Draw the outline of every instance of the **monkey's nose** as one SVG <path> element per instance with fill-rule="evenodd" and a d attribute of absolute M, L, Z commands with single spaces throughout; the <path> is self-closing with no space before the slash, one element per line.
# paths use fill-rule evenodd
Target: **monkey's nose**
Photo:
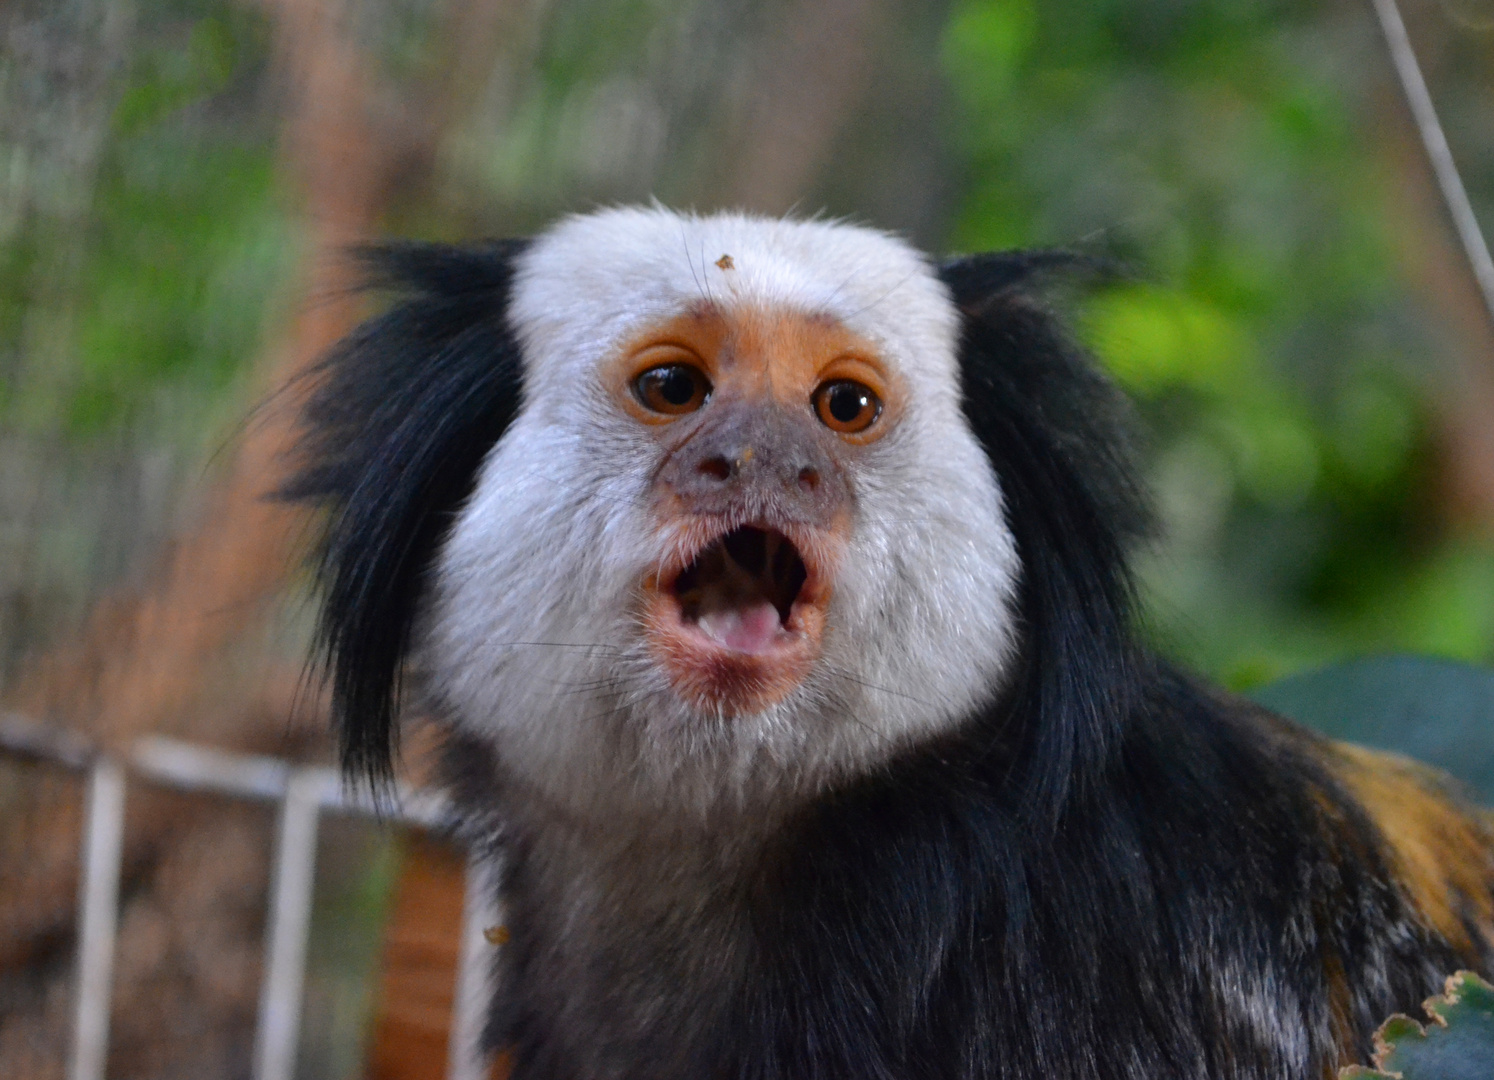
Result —
<path fill-rule="evenodd" d="M 776 406 L 738 407 L 712 417 L 667 461 L 659 479 L 694 513 L 782 514 L 807 523 L 829 523 L 847 494 L 838 470 L 806 416 L 801 419 Z"/>

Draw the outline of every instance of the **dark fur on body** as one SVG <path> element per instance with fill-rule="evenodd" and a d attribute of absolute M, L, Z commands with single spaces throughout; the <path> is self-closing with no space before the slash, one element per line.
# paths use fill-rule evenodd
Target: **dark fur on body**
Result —
<path fill-rule="evenodd" d="M 491 1031 L 494 1044 L 511 1047 L 517 1080 L 614 1078 L 1170 1077 L 1317 1078 L 1368 1054 L 1371 1030 L 1388 1012 L 1413 1010 L 1456 967 L 1492 972 L 1490 912 L 1494 872 L 1488 828 L 1431 779 L 1404 784 L 1419 813 L 1466 831 L 1476 863 L 1438 877 L 1400 851 L 1350 782 L 1340 749 L 1252 706 L 1205 689 L 1147 655 L 1133 639 L 1124 552 L 1146 520 L 1126 459 L 1116 397 L 1030 293 L 1051 255 L 976 256 L 940 268 L 965 320 L 961 356 L 965 414 L 996 470 L 1022 562 L 1020 663 L 1006 690 L 951 734 L 905 751 L 884 767 L 780 812 L 699 824 L 653 821 L 600 836 L 548 806 L 475 739 L 453 736 L 448 774 L 473 835 L 502 847 L 509 930 Z M 409 296 L 332 356 L 310 414 L 306 466 L 288 491 L 332 508 L 321 568 L 327 589 L 323 626 L 348 768 L 387 776 L 403 662 L 431 562 L 483 456 L 521 405 L 519 349 L 504 321 L 510 247 L 389 249 L 378 264 Z M 1456 914 L 1454 923 L 1428 909 L 1428 895 Z"/>

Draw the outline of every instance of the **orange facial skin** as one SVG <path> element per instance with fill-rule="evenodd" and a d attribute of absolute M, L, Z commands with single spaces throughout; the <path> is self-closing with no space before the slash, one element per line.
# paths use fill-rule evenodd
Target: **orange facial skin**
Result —
<path fill-rule="evenodd" d="M 670 363 L 688 363 L 702 370 L 713 385 L 712 400 L 741 400 L 777 404 L 789 411 L 813 412 L 813 392 L 828 381 L 847 379 L 865 384 L 880 396 L 884 407 L 878 421 L 859 434 L 839 436 L 848 445 L 868 445 L 893 428 L 906 400 L 906 388 L 879 356 L 876 347 L 828 315 L 750 307 L 727 309 L 705 302 L 638 335 L 610 366 L 605 376 L 616 401 L 641 423 L 664 426 L 678 422 L 682 417 L 649 411 L 631 390 L 634 380 L 647 369 Z"/>
<path fill-rule="evenodd" d="M 604 373 L 615 401 L 634 420 L 655 430 L 666 458 L 689 453 L 723 425 L 760 415 L 787 432 L 796 445 L 812 447 L 823 467 L 798 473 L 802 491 L 782 493 L 792 480 L 744 479 L 727 506 L 714 499 L 708 506 L 656 479 L 653 501 L 666 555 L 641 584 L 640 622 L 651 651 L 680 697 L 697 709 L 733 716 L 759 712 L 782 700 L 803 682 L 820 656 L 835 571 L 850 535 L 851 507 L 840 464 L 893 428 L 905 405 L 906 389 L 872 344 L 825 315 L 750 307 L 731 309 L 703 303 L 636 336 Z M 693 619 L 677 587 L 681 578 L 709 547 L 743 526 L 765 531 L 774 543 L 789 543 L 802 565 L 803 580 L 791 602 L 780 605 L 781 625 L 751 649 L 735 648 Z M 635 389 L 640 374 L 672 363 L 688 365 L 702 372 L 710 385 L 709 396 L 683 413 L 650 409 Z M 875 421 L 857 432 L 833 431 L 816 411 L 816 391 L 838 380 L 851 380 L 869 389 L 881 403 Z M 734 461 L 714 460 L 725 485 L 753 475 L 755 454 L 771 455 L 772 449 L 746 440 L 733 451 Z"/>

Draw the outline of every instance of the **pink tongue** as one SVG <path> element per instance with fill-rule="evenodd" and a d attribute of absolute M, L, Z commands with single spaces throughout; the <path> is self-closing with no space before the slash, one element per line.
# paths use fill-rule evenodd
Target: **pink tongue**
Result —
<path fill-rule="evenodd" d="M 698 624 L 709 636 L 736 651 L 752 654 L 764 652 L 772 645 L 778 634 L 780 626 L 778 612 L 770 602 L 762 601 L 744 608 L 727 607 L 703 613 L 699 617 Z"/>

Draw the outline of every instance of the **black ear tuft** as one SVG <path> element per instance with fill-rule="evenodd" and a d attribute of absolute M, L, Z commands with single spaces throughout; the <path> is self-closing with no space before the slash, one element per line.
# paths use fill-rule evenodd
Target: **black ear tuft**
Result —
<path fill-rule="evenodd" d="M 513 265 L 525 242 L 505 241 L 467 247 L 407 244 L 372 247 L 359 252 L 370 286 L 396 290 L 404 295 L 390 311 L 364 324 L 338 344 L 311 376 L 318 381 L 305 408 L 299 462 L 282 496 L 325 504 L 329 514 L 318 554 L 318 576 L 324 593 L 320 628 L 344 770 L 378 784 L 391 776 L 403 663 L 429 566 L 456 510 L 469 494 L 481 463 L 520 407 L 522 368 L 519 348 L 508 326 L 506 313 Z"/>
<path fill-rule="evenodd" d="M 1071 792 L 1081 791 L 1106 758 L 1136 697 L 1141 660 L 1131 638 L 1132 585 L 1126 566 L 1127 547 L 1149 529 L 1150 514 L 1132 467 L 1125 400 L 1070 339 L 1036 292 L 1039 277 L 1052 272 L 1107 271 L 1105 263 L 1061 252 L 1018 252 L 975 256 L 945 263 L 939 271 L 962 315 L 961 370 L 965 414 L 998 474 L 1023 568 L 1020 601 L 1024 632 L 1023 664 L 1011 705 L 1019 733 L 1024 807 L 1052 823 Z"/>

